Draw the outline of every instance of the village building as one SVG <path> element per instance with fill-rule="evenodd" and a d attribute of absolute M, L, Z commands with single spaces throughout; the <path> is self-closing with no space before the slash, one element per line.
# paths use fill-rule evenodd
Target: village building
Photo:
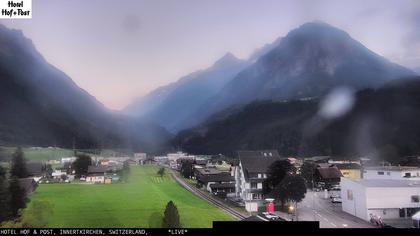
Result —
<path fill-rule="evenodd" d="M 420 169 L 419 167 L 397 166 L 376 166 L 374 167 L 366 167 L 363 169 L 362 178 L 365 179 L 383 179 L 404 180 L 420 180 Z"/>
<path fill-rule="evenodd" d="M 327 186 L 329 186 L 336 185 L 340 183 L 340 179 L 342 176 L 342 174 L 336 165 L 327 163 L 319 163 L 316 168 L 315 170 L 314 177 L 315 182 L 319 183 L 323 183 Z"/>
<path fill-rule="evenodd" d="M 228 172 L 223 172 L 218 170 L 214 168 L 199 168 L 194 170 L 194 174 L 197 181 L 197 186 L 203 188 L 204 188 L 208 191 L 218 195 L 232 196 L 235 192 L 235 180 L 233 176 Z"/>
<path fill-rule="evenodd" d="M 361 166 L 360 164 L 351 162 L 347 163 L 343 162 L 344 163 L 335 163 L 335 164 L 340 171 L 343 177 L 357 179 L 357 178 L 361 178 Z"/>
<path fill-rule="evenodd" d="M 145 153 L 134 153 L 134 160 L 137 165 L 142 165 L 146 164 L 147 158 L 147 154 Z"/>
<path fill-rule="evenodd" d="M 107 167 L 105 166 L 88 166 L 88 173 L 86 177 L 86 182 L 95 183 L 105 183 L 105 176 L 107 171 Z"/>
<path fill-rule="evenodd" d="M 263 150 L 259 151 L 238 151 L 239 163 L 234 172 L 235 178 L 235 193 L 236 197 L 241 199 L 245 203 L 245 207 L 247 211 L 252 212 L 258 211 L 258 207 L 262 206 L 264 202 L 265 197 L 263 193 L 263 183 L 267 177 L 267 173 L 270 165 L 276 161 L 283 159 L 278 154 L 277 150 Z"/>
<path fill-rule="evenodd" d="M 420 211 L 420 181 L 408 180 L 378 179 L 357 179 L 341 178 L 341 185 L 342 210 L 350 214 L 365 220 L 368 221 L 373 217 L 385 219 L 391 219 L 406 218 L 408 219 L 415 214 Z"/>

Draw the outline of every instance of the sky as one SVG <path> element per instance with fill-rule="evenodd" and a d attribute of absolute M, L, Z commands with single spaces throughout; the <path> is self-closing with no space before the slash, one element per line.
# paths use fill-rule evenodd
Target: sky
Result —
<path fill-rule="evenodd" d="M 173 82 L 194 71 L 207 68 L 229 51 L 239 58 L 245 59 L 256 49 L 286 34 L 291 30 L 306 22 L 320 20 L 347 31 L 351 36 L 375 52 L 397 63 L 411 68 L 420 67 L 420 0 L 276 0 L 82 0 L 33 0 L 33 19 L 0 20 L 1 23 L 11 28 L 21 29 L 26 36 L 31 39 L 46 60 L 69 75 L 79 86 L 87 91 L 108 107 L 115 110 L 122 109 L 137 97 L 142 96 L 160 86 Z"/>

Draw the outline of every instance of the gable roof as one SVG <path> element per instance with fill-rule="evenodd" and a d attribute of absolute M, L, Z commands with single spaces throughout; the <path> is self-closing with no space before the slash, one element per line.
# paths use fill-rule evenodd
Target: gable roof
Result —
<path fill-rule="evenodd" d="M 323 179 L 339 179 L 343 176 L 342 175 L 340 171 L 337 167 L 337 166 L 329 164 L 326 165 L 318 165 L 317 170 L 320 175 Z"/>
<path fill-rule="evenodd" d="M 104 173 L 106 172 L 108 168 L 105 166 L 88 166 L 88 174 L 100 173 Z"/>
<path fill-rule="evenodd" d="M 274 162 L 280 160 L 286 160 L 285 158 L 281 158 L 278 153 L 277 150 L 264 150 L 260 151 L 238 151 L 238 154 L 240 162 L 242 166 L 242 167 L 247 174 L 254 173 L 265 173 L 267 172 L 270 165 Z"/>
<path fill-rule="evenodd" d="M 198 176 L 197 179 L 201 182 L 205 183 L 212 182 L 229 182 L 234 181 L 234 177 L 232 176 L 228 173 L 220 173 L 218 174 L 206 175 L 202 176 Z"/>
<path fill-rule="evenodd" d="M 202 168 L 200 169 L 196 169 L 196 171 L 197 171 L 199 175 L 211 175 L 223 173 L 221 171 L 215 168 Z"/>

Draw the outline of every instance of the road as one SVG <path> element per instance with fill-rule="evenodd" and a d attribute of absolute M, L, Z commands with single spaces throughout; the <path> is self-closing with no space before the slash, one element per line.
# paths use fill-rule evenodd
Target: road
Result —
<path fill-rule="evenodd" d="M 176 182 L 189 191 L 206 201 L 222 210 L 230 215 L 234 218 L 238 220 L 241 220 L 246 218 L 248 216 L 245 216 L 239 212 L 220 201 L 209 196 L 203 193 L 199 190 L 194 187 L 192 187 L 189 185 L 176 173 L 172 169 L 168 169 L 171 173 Z"/>
<path fill-rule="evenodd" d="M 320 228 L 372 228 L 373 226 L 369 223 L 347 213 L 342 211 L 340 203 L 331 203 L 330 198 L 326 199 L 324 197 L 324 192 L 316 192 L 308 191 L 305 198 L 302 202 L 298 204 L 298 213 L 297 211 L 299 221 L 320 221 Z"/>

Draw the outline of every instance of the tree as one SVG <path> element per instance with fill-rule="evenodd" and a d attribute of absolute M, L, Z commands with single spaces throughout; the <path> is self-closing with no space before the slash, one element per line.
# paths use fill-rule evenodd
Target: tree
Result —
<path fill-rule="evenodd" d="M 163 228 L 179 228 L 181 227 L 179 214 L 176 205 L 171 201 L 169 201 L 166 206 L 166 208 L 164 214 L 162 225 Z"/>
<path fill-rule="evenodd" d="M 85 154 L 78 154 L 76 159 L 73 164 L 74 169 L 77 177 L 81 177 L 82 175 L 86 175 L 88 171 L 88 166 L 92 165 L 92 160 L 90 156 Z"/>
<path fill-rule="evenodd" d="M 306 188 L 305 181 L 300 175 L 287 175 L 279 184 L 275 186 L 273 190 L 270 192 L 269 196 L 275 199 L 280 200 L 282 204 L 282 208 L 284 208 L 284 203 L 287 201 L 292 201 L 296 203 L 302 201 L 305 196 L 306 192 Z"/>
<path fill-rule="evenodd" d="M 28 177 L 28 172 L 26 166 L 26 161 L 24 157 L 24 154 L 21 147 L 18 147 L 14 153 L 13 152 L 11 168 L 10 173 L 11 176 L 14 176 L 18 178 L 24 178 Z"/>
<path fill-rule="evenodd" d="M 9 199 L 8 188 L 7 183 L 6 172 L 4 168 L 0 166 L 0 222 L 6 221 L 5 220 L 8 218 L 9 214 L 9 205 L 8 207 Z"/>
<path fill-rule="evenodd" d="M 308 187 L 309 185 L 312 189 L 313 187 L 314 175 L 316 167 L 316 164 L 312 162 L 304 162 L 302 166 L 300 171 L 302 176 L 306 181 Z"/>
<path fill-rule="evenodd" d="M 163 176 L 165 172 L 165 168 L 163 167 L 162 167 L 158 170 L 157 174 L 160 175 L 161 178 Z"/>
<path fill-rule="evenodd" d="M 286 199 L 287 200 L 295 202 L 299 202 L 303 200 L 307 191 L 305 181 L 303 177 L 299 175 L 287 175 L 280 184 L 285 191 L 285 195 Z"/>
<path fill-rule="evenodd" d="M 10 195 L 9 201 L 10 213 L 12 217 L 17 217 L 20 209 L 25 208 L 27 200 L 27 197 L 25 191 L 20 185 L 19 180 L 16 176 L 12 176 L 10 180 L 9 186 L 8 190 Z"/>
<path fill-rule="evenodd" d="M 269 166 L 267 174 L 267 178 L 264 184 L 264 192 L 267 193 L 271 192 L 288 174 L 294 174 L 296 171 L 296 169 L 289 161 L 285 160 L 279 160 L 274 162 Z"/>
<path fill-rule="evenodd" d="M 181 171 L 180 169 L 181 175 L 185 178 L 191 178 L 191 177 L 193 174 L 193 165 L 192 161 L 188 160 L 183 160 L 181 166 Z"/>

